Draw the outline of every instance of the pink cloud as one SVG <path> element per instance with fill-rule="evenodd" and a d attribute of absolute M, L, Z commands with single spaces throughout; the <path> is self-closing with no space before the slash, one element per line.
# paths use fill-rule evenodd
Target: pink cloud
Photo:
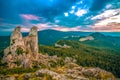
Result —
<path fill-rule="evenodd" d="M 22 27 L 21 30 L 23 32 L 29 32 L 31 30 L 28 28 Z"/>
<path fill-rule="evenodd" d="M 31 24 L 31 26 L 27 27 L 28 26 L 20 25 L 22 26 L 22 30 L 20 31 L 24 32 L 28 32 L 29 31 L 29 27 L 36 26 L 37 26 L 39 30 L 52 29 L 62 31 L 77 31 L 90 32 L 120 32 L 120 23 L 117 23 L 113 22 L 115 23 L 110 23 L 106 25 L 96 25 L 85 27 L 77 26 L 70 28 L 70 27 L 55 25 L 56 24 L 50 25 L 52 23 L 43 23 L 45 24 L 41 23 L 35 24 Z"/>
<path fill-rule="evenodd" d="M 110 32 L 120 32 L 120 23 L 118 23 L 112 22 L 114 23 L 110 23 L 106 25 L 100 25 L 96 26 L 95 24 L 95 26 L 91 26 L 89 27 L 91 31 L 92 30 L 97 31 Z"/>
<path fill-rule="evenodd" d="M 42 24 L 44 23 L 39 23 L 37 24 L 32 24 L 33 26 L 37 26 L 39 30 L 51 29 L 53 26 L 51 26 L 47 23 Z"/>
<path fill-rule="evenodd" d="M 105 17 L 105 19 L 99 21 L 95 24 L 93 26 L 89 26 L 89 30 L 94 30 L 94 31 L 104 31 L 104 32 L 120 32 L 120 14 L 117 15 L 114 15 L 117 14 L 118 12 L 120 12 L 120 9 L 117 9 L 117 10 L 108 10 L 108 11 L 106 11 L 106 13 L 102 13 L 102 15 L 99 15 L 100 16 L 94 17 L 96 19 L 96 18 L 101 18 L 102 19 L 102 17 Z M 104 14 L 104 15 L 103 15 Z"/>
<path fill-rule="evenodd" d="M 55 24 L 53 25 L 49 25 L 49 23 L 45 23 L 45 24 L 40 23 L 38 24 L 34 24 L 36 25 L 32 24 L 32 25 L 36 26 L 40 29 L 39 30 L 52 29 L 62 31 L 79 31 L 81 28 L 81 26 L 78 26 L 70 28 L 68 27 L 56 25 Z"/>
<path fill-rule="evenodd" d="M 59 26 L 55 26 L 57 27 L 53 27 L 52 29 L 62 31 L 80 31 L 81 27 L 79 26 L 78 26 L 71 28 Z"/>
<path fill-rule="evenodd" d="M 30 20 L 37 20 L 38 22 L 39 18 L 40 17 L 30 14 L 20 14 L 20 15 L 23 19 Z"/>
<path fill-rule="evenodd" d="M 99 19 L 104 19 L 117 15 L 120 11 L 120 9 L 109 9 L 111 10 L 107 10 L 100 14 L 91 18 L 92 20 Z"/>

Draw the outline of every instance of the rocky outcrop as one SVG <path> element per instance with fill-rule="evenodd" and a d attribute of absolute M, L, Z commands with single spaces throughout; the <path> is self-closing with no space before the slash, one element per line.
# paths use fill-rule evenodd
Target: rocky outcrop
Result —
<path fill-rule="evenodd" d="M 21 33 L 21 27 L 16 27 L 12 34 L 10 38 L 10 46 L 5 49 L 4 52 L 5 56 L 7 56 L 7 55 L 12 53 L 14 56 L 16 53 L 16 51 L 19 46 L 20 46 L 24 47 L 24 43 Z"/>
<path fill-rule="evenodd" d="M 61 45 L 56 43 L 55 46 L 55 47 L 64 48 L 71 48 L 71 46 L 65 45 L 67 44 Z"/>
<path fill-rule="evenodd" d="M 35 73 L 38 77 L 40 74 L 44 74 L 42 75 L 46 74 L 51 76 L 53 80 L 67 80 L 67 77 L 65 75 L 57 73 L 53 71 L 45 69 L 42 69 L 35 72 Z"/>
<path fill-rule="evenodd" d="M 81 38 L 78 40 L 82 42 L 85 41 L 90 40 L 94 40 L 94 37 L 90 36 L 86 36 L 88 37 Z"/>
<path fill-rule="evenodd" d="M 29 68 L 27 67 L 32 67 L 32 62 L 36 59 L 37 61 L 38 51 L 38 40 L 37 27 L 32 27 L 28 36 L 23 38 L 21 32 L 21 27 L 16 27 L 13 32 L 10 38 L 10 46 L 5 49 L 4 52 L 4 56 L 2 61 L 3 63 L 7 63 L 9 68 L 20 67 Z"/>
<path fill-rule="evenodd" d="M 115 78 L 112 73 L 106 71 L 99 68 L 94 68 L 86 67 L 78 66 L 77 64 L 73 63 L 70 63 L 66 64 L 64 69 L 62 70 L 64 70 L 66 75 L 73 78 L 73 80 L 75 79 L 76 80 L 76 79 L 79 80 L 115 80 Z"/>
<path fill-rule="evenodd" d="M 52 56 L 44 55 L 38 53 L 38 40 L 37 27 L 32 27 L 30 31 L 28 36 L 24 37 L 22 37 L 21 31 L 21 27 L 16 27 L 12 34 L 10 38 L 10 46 L 5 49 L 4 51 L 4 55 L 2 61 L 3 63 L 7 63 L 8 68 L 33 68 L 34 66 L 41 67 L 50 67 L 51 65 L 55 65 L 55 62 L 56 64 L 58 59 L 60 59 L 56 56 Z"/>
<path fill-rule="evenodd" d="M 0 80 L 2 79 L 3 80 L 7 80 L 5 79 L 10 80 L 116 80 L 112 73 L 105 71 L 99 68 L 89 68 L 80 66 L 74 63 L 68 63 L 64 66 L 60 67 L 61 66 L 54 68 L 49 68 L 51 69 L 43 68 L 38 70 L 32 73 L 25 73 L 20 75 L 10 76 L 11 75 L 4 77 L 5 76 L 0 76 Z"/>

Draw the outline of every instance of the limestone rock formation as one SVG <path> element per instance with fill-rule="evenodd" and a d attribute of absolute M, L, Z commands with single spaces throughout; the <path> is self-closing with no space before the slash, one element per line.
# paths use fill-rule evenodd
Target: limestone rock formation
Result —
<path fill-rule="evenodd" d="M 33 29 L 32 27 L 29 34 L 30 35 L 24 38 L 24 43 L 27 49 L 27 51 L 28 51 L 33 54 L 34 57 L 36 57 L 38 52 L 38 40 L 37 27 L 33 27 Z"/>
<path fill-rule="evenodd" d="M 23 38 L 21 32 L 21 27 L 16 27 L 12 34 L 10 38 L 10 46 L 5 49 L 4 52 L 4 56 L 2 61 L 3 63 L 7 63 L 9 68 L 13 68 L 17 66 L 19 67 L 23 67 L 27 68 L 28 67 L 32 67 L 32 61 L 33 63 L 34 59 L 37 59 L 38 49 L 38 40 L 37 27 L 32 27 L 28 36 Z"/>
<path fill-rule="evenodd" d="M 85 41 L 90 40 L 94 40 L 94 37 L 92 36 L 86 36 L 88 37 L 81 38 L 78 40 L 82 42 Z"/>
<path fill-rule="evenodd" d="M 14 56 L 16 52 L 16 50 L 19 46 L 24 47 L 24 43 L 21 33 L 21 27 L 16 27 L 12 34 L 10 38 L 10 46 L 4 50 L 5 55 L 11 54 L 11 52 Z"/>

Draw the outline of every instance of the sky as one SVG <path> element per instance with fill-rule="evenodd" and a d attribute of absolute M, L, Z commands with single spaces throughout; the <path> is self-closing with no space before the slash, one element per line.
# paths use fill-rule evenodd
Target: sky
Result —
<path fill-rule="evenodd" d="M 13 29 L 17 26 L 21 26 L 22 28 L 22 32 L 27 32 L 32 26 L 36 26 L 40 29 L 38 30 L 53 29 L 63 31 L 83 31 L 87 32 L 91 31 L 110 32 L 120 32 L 120 0 L 0 0 L 0 33 L 7 33 L 13 31 Z"/>

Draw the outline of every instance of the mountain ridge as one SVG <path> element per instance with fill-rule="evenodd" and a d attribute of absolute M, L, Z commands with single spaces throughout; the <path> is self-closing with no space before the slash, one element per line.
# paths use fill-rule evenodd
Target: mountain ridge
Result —
<path fill-rule="evenodd" d="M 81 31 L 62 31 L 51 29 L 46 29 L 44 30 L 40 30 L 37 32 L 41 32 L 46 31 L 44 32 L 48 31 L 46 32 L 51 31 L 63 32 L 66 33 L 64 32 L 68 33 L 66 32 L 70 33 L 69 32 L 75 33 L 78 32 L 79 33 L 80 32 L 87 33 L 87 32 Z M 97 32 L 99 33 L 103 33 L 104 35 L 113 36 L 117 36 L 115 37 L 119 36 L 118 37 L 120 36 L 120 32 Z M 10 36 L 11 32 L 10 31 L 9 35 L 6 35 L 2 34 L 4 35 L 0 34 L 0 36 Z M 95 33 L 95 31 L 92 32 L 90 31 L 89 30 L 88 33 Z M 27 32 L 21 32 L 24 34 L 29 33 Z"/>
<path fill-rule="evenodd" d="M 106 36 L 108 37 L 111 37 L 109 38 L 111 41 L 114 38 L 115 40 L 113 40 L 115 42 L 116 41 L 116 42 L 118 41 L 119 42 L 118 40 L 116 41 L 117 37 L 119 39 L 119 36 L 110 36 L 110 35 L 107 35 L 107 33 L 100 33 L 100 32 L 96 32 L 94 33 L 94 32 L 80 32 L 78 31 L 77 33 L 76 31 L 62 32 L 62 31 L 56 31 L 56 30 L 48 29 L 48 30 L 42 30 L 42 31 L 38 31 L 38 37 L 39 37 L 38 39 L 40 39 L 38 40 L 39 41 L 39 44 L 43 44 L 43 45 L 54 45 L 54 43 L 56 43 L 58 40 L 62 40 L 63 39 L 64 40 L 64 39 L 72 39 L 73 40 L 75 39 L 75 40 L 79 40 L 79 38 L 84 37 L 84 36 L 90 36 L 90 35 L 95 36 L 96 38 L 102 39 L 102 38 L 99 38 L 97 35 L 96 36 L 92 34 L 99 33 L 102 34 L 102 37 L 104 35 L 104 38 L 103 39 L 106 38 Z M 4 42 L 5 41 L 5 37 L 7 41 L 9 40 L 9 36 L 0 36 L 1 38 L 0 38 L 0 41 L 3 41 Z M 29 34 L 26 32 L 21 34 L 23 34 L 23 37 L 27 36 Z M 2 42 L 0 43 L 3 44 Z M 112 38 L 111 40 L 110 38 Z M 6 45 L 8 45 L 7 43 Z M 67 38 L 67 37 L 69 37 Z M 77 37 L 75 38 L 75 37 Z M 108 33 L 109 34 L 109 33 Z M 105 35 L 106 34 L 106 35 Z M 108 39 L 108 38 L 107 39 Z"/>

